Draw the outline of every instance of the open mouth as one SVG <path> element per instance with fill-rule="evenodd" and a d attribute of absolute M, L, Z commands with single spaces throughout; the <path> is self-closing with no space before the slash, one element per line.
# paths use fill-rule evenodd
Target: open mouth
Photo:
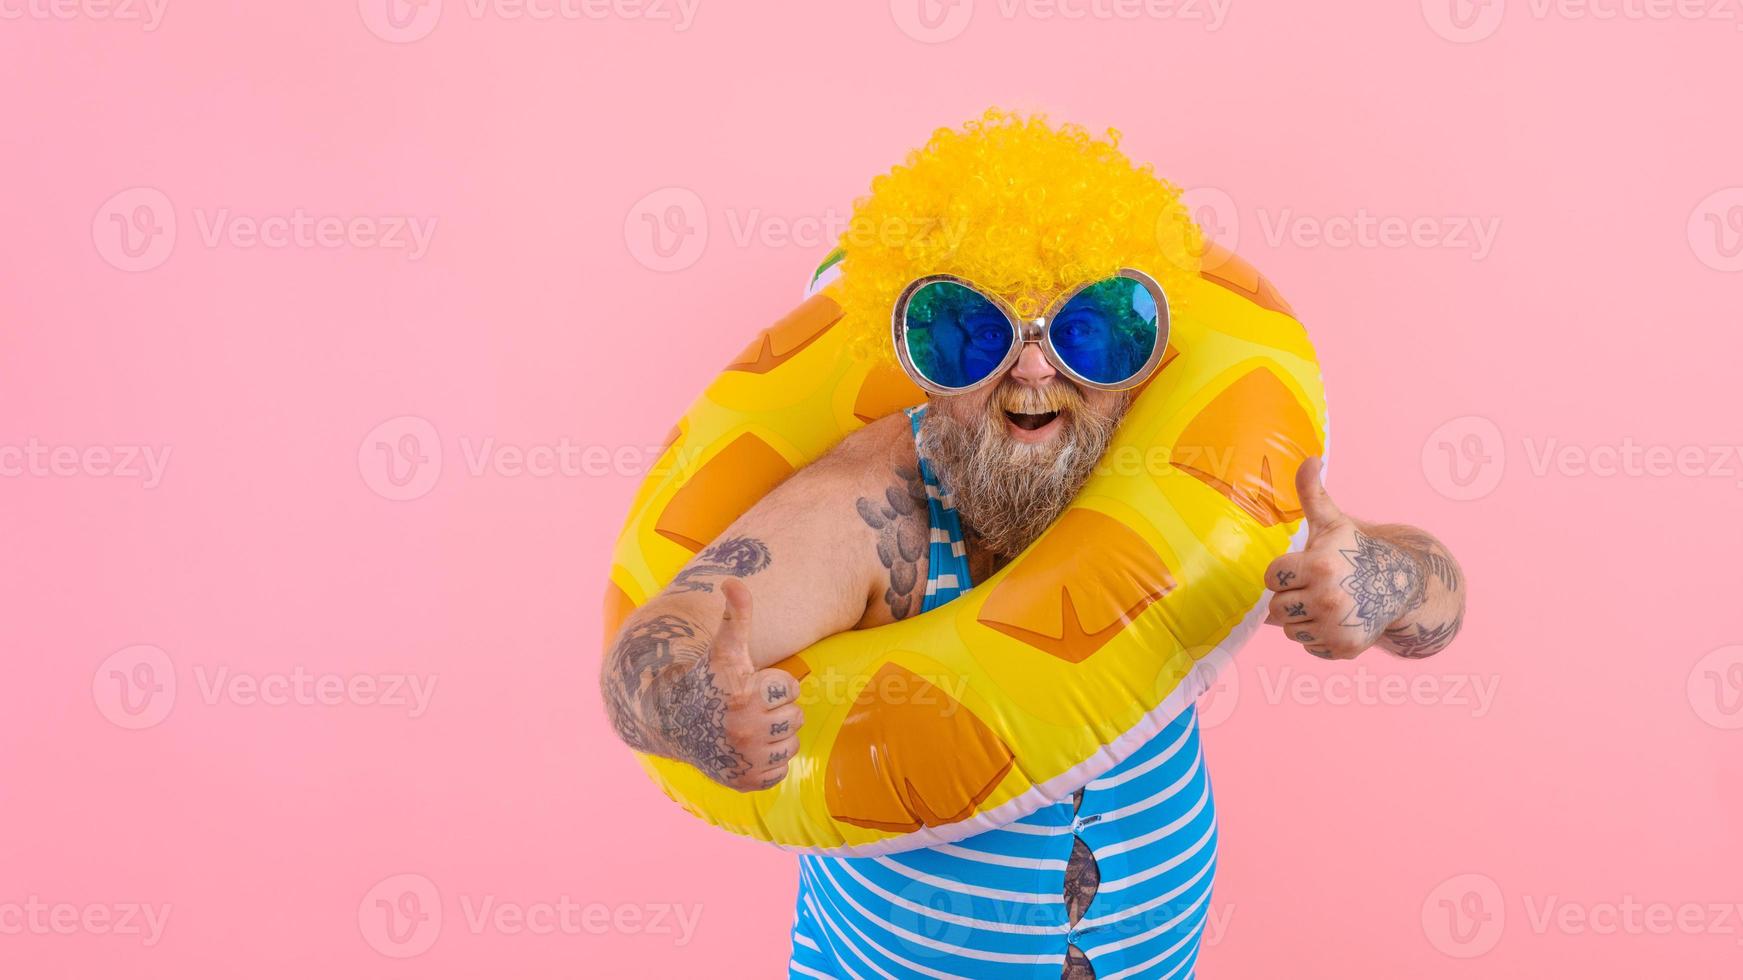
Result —
<path fill-rule="evenodd" d="M 1059 411 L 1040 413 L 1020 413 L 1006 410 L 1004 414 L 1014 426 L 1025 431 L 1035 431 L 1044 427 L 1058 417 Z"/>

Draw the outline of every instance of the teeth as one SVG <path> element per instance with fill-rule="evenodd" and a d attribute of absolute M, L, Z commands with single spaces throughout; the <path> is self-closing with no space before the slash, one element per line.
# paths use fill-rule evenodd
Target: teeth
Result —
<path fill-rule="evenodd" d="M 1020 428 L 1031 431 L 1043 427 L 1054 419 L 1058 415 L 1056 411 L 1040 413 L 1023 413 L 1006 410 L 1007 417 Z"/>

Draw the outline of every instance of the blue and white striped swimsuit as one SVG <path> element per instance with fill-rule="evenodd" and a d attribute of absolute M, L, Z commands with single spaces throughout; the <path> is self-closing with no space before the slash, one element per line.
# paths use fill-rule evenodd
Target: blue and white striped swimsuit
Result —
<path fill-rule="evenodd" d="M 1077 814 L 1069 797 L 1006 826 L 946 845 L 868 859 L 802 855 L 789 976 L 841 980 L 964 977 L 976 980 L 1059 979 L 1069 943 L 1088 955 L 1098 979 L 1193 977 L 1214 877 L 1217 839 L 1211 793 L 1198 736 L 1196 710 L 1190 707 L 1135 754 L 1085 787 Z M 922 451 L 918 461 L 928 496 L 931 535 L 924 612 L 953 599 L 972 586 L 957 512 Z M 1097 862 L 1102 883 L 1080 921 L 1072 927 L 1062 893 L 1074 836 L 1082 838 Z M 907 410 L 918 451 L 924 406 Z"/>

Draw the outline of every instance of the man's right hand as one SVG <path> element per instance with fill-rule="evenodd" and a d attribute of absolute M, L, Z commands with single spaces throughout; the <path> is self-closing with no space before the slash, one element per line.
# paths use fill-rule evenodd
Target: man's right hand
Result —
<path fill-rule="evenodd" d="M 799 683 L 789 672 L 773 667 L 757 670 L 750 655 L 751 594 L 742 581 L 732 577 L 719 582 L 726 603 L 706 658 L 684 673 L 665 680 L 669 686 L 660 696 L 664 732 L 674 757 L 692 765 L 723 785 L 742 791 L 767 789 L 782 781 L 799 744 L 798 731 L 803 723 L 803 711 L 795 702 Z"/>

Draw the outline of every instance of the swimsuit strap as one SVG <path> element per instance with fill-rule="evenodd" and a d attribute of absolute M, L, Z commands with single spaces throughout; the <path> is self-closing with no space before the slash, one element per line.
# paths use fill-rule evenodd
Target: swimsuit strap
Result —
<path fill-rule="evenodd" d="M 920 436 L 921 427 L 927 408 L 923 405 L 904 410 L 910 422 L 920 471 L 927 495 L 930 528 L 928 562 L 928 577 L 921 612 L 926 612 L 951 600 L 972 587 L 972 578 L 970 574 L 960 520 L 948 488 L 943 486 L 925 453 Z"/>

